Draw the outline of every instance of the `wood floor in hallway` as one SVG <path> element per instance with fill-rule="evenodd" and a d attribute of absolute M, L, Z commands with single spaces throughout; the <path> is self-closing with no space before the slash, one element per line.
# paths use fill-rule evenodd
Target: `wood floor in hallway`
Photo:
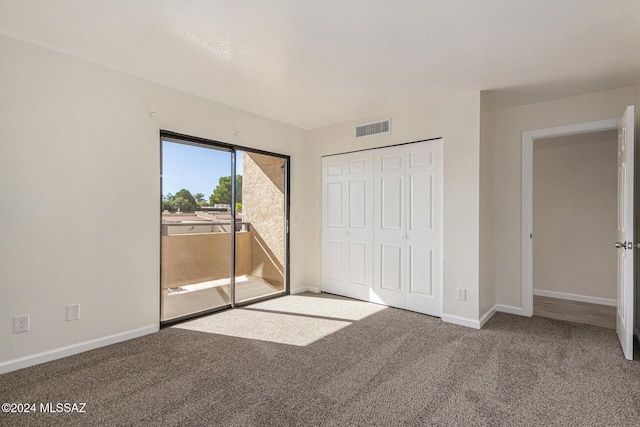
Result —
<path fill-rule="evenodd" d="M 616 329 L 616 307 L 604 305 L 589 303 L 539 296 L 534 296 L 533 312 L 534 316 L 538 316 L 598 326 L 612 329 Z"/>

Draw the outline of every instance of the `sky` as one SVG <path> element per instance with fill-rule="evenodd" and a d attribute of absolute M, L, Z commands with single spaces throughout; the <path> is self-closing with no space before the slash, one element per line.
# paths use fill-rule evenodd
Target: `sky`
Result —
<path fill-rule="evenodd" d="M 184 188 L 190 191 L 192 195 L 198 193 L 202 193 L 207 201 L 217 185 L 220 177 L 231 175 L 231 153 L 214 149 L 171 142 L 163 140 L 162 167 L 162 195 L 173 194 Z M 238 160 L 237 167 L 237 174 L 242 175 L 242 151 L 237 151 Z"/>

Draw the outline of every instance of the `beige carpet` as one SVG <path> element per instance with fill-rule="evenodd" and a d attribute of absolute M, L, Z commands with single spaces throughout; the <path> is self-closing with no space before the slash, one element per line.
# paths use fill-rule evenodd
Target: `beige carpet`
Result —
<path fill-rule="evenodd" d="M 303 294 L 284 298 L 225 313 L 160 331 L 156 334 L 0 376 L 0 395 L 5 402 L 87 402 L 86 414 L 0 414 L 0 426 L 38 425 L 165 426 L 220 425 L 247 426 L 367 426 L 371 425 L 546 426 L 638 425 L 640 418 L 640 362 L 624 360 L 614 330 L 536 317 L 527 318 L 497 313 L 481 331 L 447 324 L 429 316 L 326 295 Z M 271 326 L 285 331 L 264 334 L 264 322 L 273 314 Z M 233 323 L 255 318 L 256 313 L 263 317 L 259 324 L 246 323 L 246 327 L 236 327 Z M 331 327 L 314 324 L 310 319 L 338 322 Z M 284 344 L 282 336 L 294 336 Z"/>

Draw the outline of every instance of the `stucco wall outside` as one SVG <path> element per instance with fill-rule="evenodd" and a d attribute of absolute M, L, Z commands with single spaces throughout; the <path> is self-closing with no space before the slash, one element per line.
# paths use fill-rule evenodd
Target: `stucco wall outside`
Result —
<path fill-rule="evenodd" d="M 245 222 L 251 223 L 251 274 L 262 278 L 270 282 L 284 283 L 285 248 L 284 229 L 285 213 L 284 184 L 283 159 L 275 157 L 253 153 L 243 152 L 243 180 L 242 209 Z"/>

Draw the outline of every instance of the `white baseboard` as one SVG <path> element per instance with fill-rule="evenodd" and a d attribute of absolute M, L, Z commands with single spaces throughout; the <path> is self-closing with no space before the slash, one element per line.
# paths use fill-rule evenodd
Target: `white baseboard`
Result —
<path fill-rule="evenodd" d="M 496 304 L 496 311 L 499 312 L 516 315 L 525 316 L 523 309 L 524 308 L 500 304 Z M 531 316 L 526 316 L 529 317 Z"/>
<path fill-rule="evenodd" d="M 561 299 L 582 302 L 604 305 L 611 306 L 617 306 L 617 300 L 613 299 L 574 294 L 565 293 L 545 290 L 534 289 L 533 294 L 537 296 L 541 296 Z"/>
<path fill-rule="evenodd" d="M 309 292 L 318 294 L 320 293 L 320 289 L 316 287 L 308 286 L 304 287 L 300 287 L 293 289 L 290 290 L 290 294 L 292 295 L 301 294 L 299 293 Z"/>
<path fill-rule="evenodd" d="M 77 354 L 98 348 L 147 335 L 159 331 L 159 324 L 154 324 L 149 326 L 83 342 L 32 355 L 19 358 L 0 363 L 0 374 L 2 374 L 21 369 L 43 363 Z"/>
<path fill-rule="evenodd" d="M 522 307 L 517 307 L 499 304 L 495 304 L 492 308 L 487 311 L 481 318 L 479 323 L 481 329 L 486 323 L 495 313 L 500 312 L 504 313 L 517 315 L 524 316 Z"/>
<path fill-rule="evenodd" d="M 477 329 L 481 329 L 480 321 L 462 317 L 453 315 L 443 314 L 441 318 L 444 322 L 450 323 L 471 328 Z"/>
<path fill-rule="evenodd" d="M 495 305 L 485 313 L 480 319 L 480 328 L 482 328 L 485 324 L 497 311 L 497 305 Z"/>

